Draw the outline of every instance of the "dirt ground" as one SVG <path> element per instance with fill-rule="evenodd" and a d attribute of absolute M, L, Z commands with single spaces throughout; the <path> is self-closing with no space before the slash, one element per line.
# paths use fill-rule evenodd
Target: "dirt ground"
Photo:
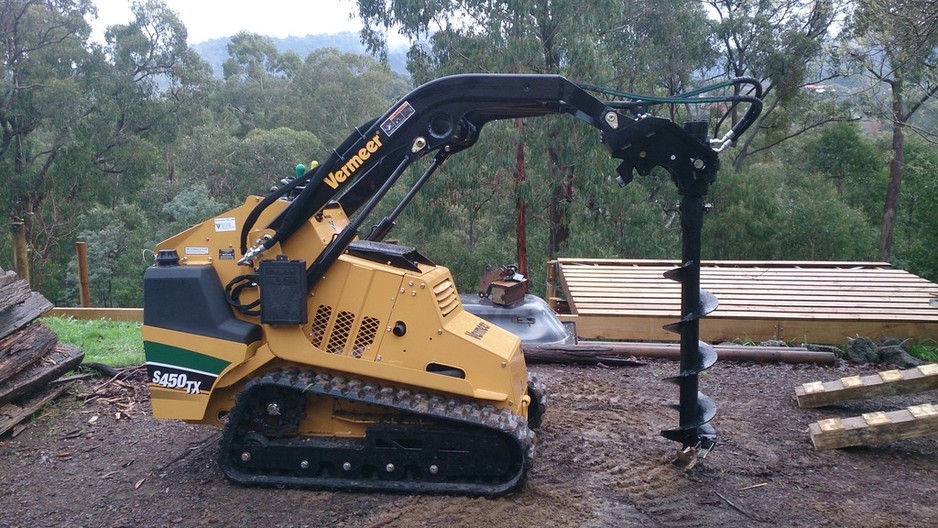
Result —
<path fill-rule="evenodd" d="M 0 526 L 24 527 L 91 526 L 113 527 L 202 526 L 472 527 L 769 526 L 937 526 L 938 515 L 938 438 L 908 440 L 881 446 L 814 452 L 807 433 L 807 425 L 816 420 L 937 401 L 935 391 L 817 410 L 799 410 L 793 395 L 797 384 L 874 371 L 850 365 L 833 367 L 719 363 L 701 379 L 701 388 L 718 403 L 717 430 L 721 442 L 703 463 L 687 472 L 669 462 L 677 446 L 659 436 L 658 431 L 676 424 L 676 413 L 664 406 L 676 398 L 676 387 L 660 380 L 676 371 L 675 363 L 650 361 L 640 368 L 533 366 L 550 393 L 550 408 L 538 435 L 535 464 L 522 490 L 498 499 L 247 488 L 227 482 L 216 463 L 220 433 L 214 428 L 151 419 L 143 380 L 106 386 L 104 396 L 85 402 L 88 393 L 106 380 L 93 379 L 47 408 L 15 437 L 0 440 Z"/>

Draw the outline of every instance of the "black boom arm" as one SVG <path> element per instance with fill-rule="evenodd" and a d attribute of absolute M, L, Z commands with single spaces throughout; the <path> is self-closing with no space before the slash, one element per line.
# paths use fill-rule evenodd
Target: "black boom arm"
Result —
<path fill-rule="evenodd" d="M 283 188 L 260 204 L 248 219 L 241 231 L 243 263 L 250 263 L 263 251 L 288 238 L 308 219 L 337 197 L 349 216 L 374 198 L 384 184 L 418 158 L 435 152 L 443 159 L 474 144 L 483 126 L 490 121 L 496 120 L 564 113 L 572 115 L 600 130 L 612 157 L 624 160 L 618 171 L 626 183 L 631 179 L 633 169 L 645 174 L 655 166 L 663 166 L 675 177 L 679 187 L 690 185 L 702 169 L 715 176 L 717 165 L 716 154 L 703 136 L 689 134 L 667 119 L 652 117 L 636 118 L 620 112 L 563 77 L 554 75 L 510 75 L 468 74 L 441 78 L 416 88 L 380 117 L 358 128 L 319 166 L 296 181 L 307 185 L 280 217 L 269 226 L 276 234 L 248 250 L 247 237 L 261 210 L 293 188 Z M 704 160 L 704 169 L 693 167 L 697 160 Z M 319 277 L 311 277 L 308 285 L 311 289 Z M 326 269 L 332 262 L 322 262 L 319 268 Z"/>

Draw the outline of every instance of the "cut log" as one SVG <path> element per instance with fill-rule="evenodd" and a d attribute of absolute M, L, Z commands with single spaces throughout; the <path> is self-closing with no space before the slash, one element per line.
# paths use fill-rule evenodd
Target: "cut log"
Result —
<path fill-rule="evenodd" d="M 57 336 L 47 327 L 41 323 L 34 323 L 0 339 L 0 381 L 8 379 L 52 351 L 57 343 Z"/>
<path fill-rule="evenodd" d="M 76 347 L 70 345 L 58 344 L 53 350 L 18 373 L 5 380 L 0 380 L 0 405 L 5 404 L 23 395 L 34 391 L 65 373 L 77 367 L 84 358 L 84 353 Z"/>
<path fill-rule="evenodd" d="M 680 360 L 680 346 L 675 343 L 615 342 L 582 342 L 576 345 L 523 345 L 523 352 L 527 361 L 533 363 L 595 363 L 599 362 L 608 363 L 614 359 L 625 360 L 630 357 L 657 358 Z M 816 352 L 797 347 L 768 347 L 733 345 L 715 345 L 720 361 L 749 361 L 763 363 L 807 363 L 833 365 L 837 360 L 832 352 Z"/>
<path fill-rule="evenodd" d="M 31 292 L 23 301 L 1 312 L 0 313 L 0 339 L 4 338 L 31 322 L 53 307 L 52 303 L 50 302 L 37 292 Z"/>
<path fill-rule="evenodd" d="M 47 403 L 59 396 L 67 390 L 71 383 L 49 386 L 42 391 L 31 396 L 17 404 L 9 403 L 0 408 L 0 436 L 1 436 L 18 424 L 28 418 Z"/>

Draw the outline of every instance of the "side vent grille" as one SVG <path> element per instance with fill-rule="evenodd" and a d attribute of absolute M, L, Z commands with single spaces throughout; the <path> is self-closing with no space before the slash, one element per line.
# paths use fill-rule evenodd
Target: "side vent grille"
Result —
<path fill-rule="evenodd" d="M 365 316 L 362 321 L 360 328 L 352 349 L 352 355 L 357 358 L 361 358 L 366 348 L 373 343 L 380 323 L 378 319 L 371 317 Z"/>
<path fill-rule="evenodd" d="M 445 317 L 454 311 L 459 305 L 459 299 L 452 281 L 450 279 L 446 279 L 432 287 L 442 314 Z"/>
<path fill-rule="evenodd" d="M 351 329 L 355 319 L 355 315 L 350 312 L 342 311 L 337 315 L 327 348 L 327 352 L 335 354 L 342 354 L 344 350 Z"/>
<path fill-rule="evenodd" d="M 320 305 L 317 309 L 311 329 L 310 336 L 312 345 L 318 348 L 321 347 L 324 334 L 331 316 L 332 311 L 332 307 L 324 305 Z"/>

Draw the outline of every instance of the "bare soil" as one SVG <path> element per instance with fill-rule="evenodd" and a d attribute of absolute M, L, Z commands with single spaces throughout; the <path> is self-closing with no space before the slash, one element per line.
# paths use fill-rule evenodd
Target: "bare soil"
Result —
<path fill-rule="evenodd" d="M 87 399 L 106 379 L 89 380 L 40 414 L 17 436 L 0 439 L 0 526 L 25 527 L 90 526 L 114 527 L 203 526 L 471 527 L 770 526 L 937 526 L 938 512 L 938 438 L 922 438 L 878 446 L 815 452 L 806 431 L 812 421 L 936 401 L 935 391 L 816 410 L 798 409 L 793 388 L 802 383 L 873 372 L 872 368 L 843 365 L 836 367 L 718 363 L 701 381 L 702 390 L 714 398 L 719 408 L 715 425 L 721 442 L 702 463 L 687 471 L 671 462 L 677 446 L 657 433 L 676 424 L 676 413 L 665 406 L 676 398 L 676 387 L 660 380 L 676 371 L 675 363 L 650 361 L 640 368 L 533 366 L 550 393 L 550 408 L 538 435 L 535 464 L 521 490 L 498 499 L 249 488 L 227 482 L 216 463 L 220 433 L 214 428 L 152 419 L 143 379 L 105 385 L 102 397 Z"/>

